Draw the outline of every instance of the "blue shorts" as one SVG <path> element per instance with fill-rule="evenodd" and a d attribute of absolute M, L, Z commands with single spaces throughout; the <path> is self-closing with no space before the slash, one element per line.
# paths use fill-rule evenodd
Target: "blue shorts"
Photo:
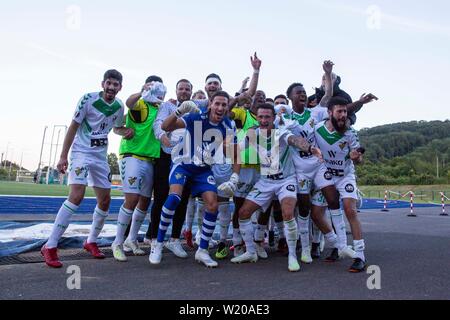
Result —
<path fill-rule="evenodd" d="M 199 167 L 194 165 L 188 164 L 172 164 L 172 166 L 169 177 L 169 184 L 179 184 L 184 186 L 188 182 L 190 182 L 191 188 L 191 193 L 193 197 L 200 196 L 205 192 L 210 191 L 217 193 L 217 189 L 216 182 L 210 167 Z"/>

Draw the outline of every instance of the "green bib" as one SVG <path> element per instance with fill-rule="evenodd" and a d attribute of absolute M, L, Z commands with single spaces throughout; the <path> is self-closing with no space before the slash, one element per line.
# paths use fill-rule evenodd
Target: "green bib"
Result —
<path fill-rule="evenodd" d="M 134 138 L 127 140 L 122 138 L 120 146 L 119 153 L 121 155 L 131 154 L 139 157 L 150 158 L 160 158 L 160 141 L 154 136 L 153 125 L 157 115 L 158 107 L 142 100 L 138 101 L 136 109 L 130 109 L 126 117 L 126 127 L 134 129 Z"/>
<path fill-rule="evenodd" d="M 241 125 L 244 125 L 242 129 L 238 131 L 237 135 L 238 141 L 242 141 L 245 137 L 247 133 L 250 128 L 259 126 L 259 122 L 255 119 L 249 110 L 246 110 L 246 115 L 245 122 Z M 256 150 L 251 145 L 249 147 L 241 151 L 241 162 L 243 165 L 254 164 L 259 164 L 259 158 Z"/>

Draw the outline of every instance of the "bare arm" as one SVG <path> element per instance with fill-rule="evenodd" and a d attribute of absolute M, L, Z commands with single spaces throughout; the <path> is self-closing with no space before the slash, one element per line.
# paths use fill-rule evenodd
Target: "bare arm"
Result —
<path fill-rule="evenodd" d="M 297 148 L 305 152 L 309 152 L 315 156 L 322 160 L 322 154 L 319 148 L 317 148 L 307 142 L 304 138 L 298 136 L 290 135 L 288 139 L 288 144 Z"/>
<path fill-rule="evenodd" d="M 334 65 L 332 61 L 328 60 L 323 63 L 323 69 L 325 73 L 325 95 L 324 95 L 319 103 L 322 106 L 326 107 L 329 100 L 332 98 L 333 94 L 332 74 L 332 70 Z"/>
<path fill-rule="evenodd" d="M 126 104 L 128 108 L 132 109 L 142 96 L 142 92 L 150 87 L 150 83 L 148 84 L 146 84 L 142 87 L 141 92 L 133 94 L 126 100 Z"/>
<path fill-rule="evenodd" d="M 80 124 L 73 120 L 72 121 L 69 127 L 66 135 L 64 139 L 63 146 L 60 157 L 60 159 L 57 165 L 57 168 L 59 172 L 64 173 L 66 172 L 68 165 L 68 153 L 71 147 L 77 131 L 80 126 Z"/>
<path fill-rule="evenodd" d="M 359 111 L 363 106 L 363 105 L 379 99 L 374 95 L 370 93 L 368 94 L 366 94 L 364 93 L 360 98 L 360 99 L 348 105 L 347 106 L 347 112 L 353 114 Z"/>
<path fill-rule="evenodd" d="M 170 132 L 176 130 L 176 129 L 185 128 L 185 122 L 177 117 L 174 113 L 172 114 L 164 120 L 161 126 L 161 129 L 167 132 Z"/>
<path fill-rule="evenodd" d="M 121 136 L 125 139 L 131 139 L 134 135 L 134 131 L 132 128 L 122 127 L 114 127 L 113 130 L 114 133 Z"/>
<path fill-rule="evenodd" d="M 229 104 L 230 106 L 234 106 L 236 103 L 237 99 L 244 98 L 247 96 L 253 97 L 256 92 L 259 78 L 259 73 L 261 65 L 261 61 L 257 56 L 255 51 L 254 56 L 250 57 L 252 66 L 253 68 L 253 74 L 250 83 L 249 88 L 246 92 L 240 93 L 242 94 L 235 98 L 231 98 Z"/>

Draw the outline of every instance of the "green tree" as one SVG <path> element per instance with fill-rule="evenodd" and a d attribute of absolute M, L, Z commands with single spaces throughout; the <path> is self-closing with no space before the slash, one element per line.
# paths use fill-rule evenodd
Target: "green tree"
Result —
<path fill-rule="evenodd" d="M 109 153 L 108 156 L 108 163 L 110 167 L 111 173 L 112 174 L 120 174 L 119 170 L 118 159 L 117 155 L 114 153 Z"/>

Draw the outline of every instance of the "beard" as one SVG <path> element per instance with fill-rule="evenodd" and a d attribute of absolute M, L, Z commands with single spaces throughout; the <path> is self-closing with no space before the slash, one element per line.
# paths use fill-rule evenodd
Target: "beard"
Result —
<path fill-rule="evenodd" d="M 331 122 L 335 130 L 341 134 L 344 134 L 346 132 L 347 128 L 347 123 L 345 120 L 343 125 L 339 125 L 338 121 L 333 117 L 331 117 Z"/>

